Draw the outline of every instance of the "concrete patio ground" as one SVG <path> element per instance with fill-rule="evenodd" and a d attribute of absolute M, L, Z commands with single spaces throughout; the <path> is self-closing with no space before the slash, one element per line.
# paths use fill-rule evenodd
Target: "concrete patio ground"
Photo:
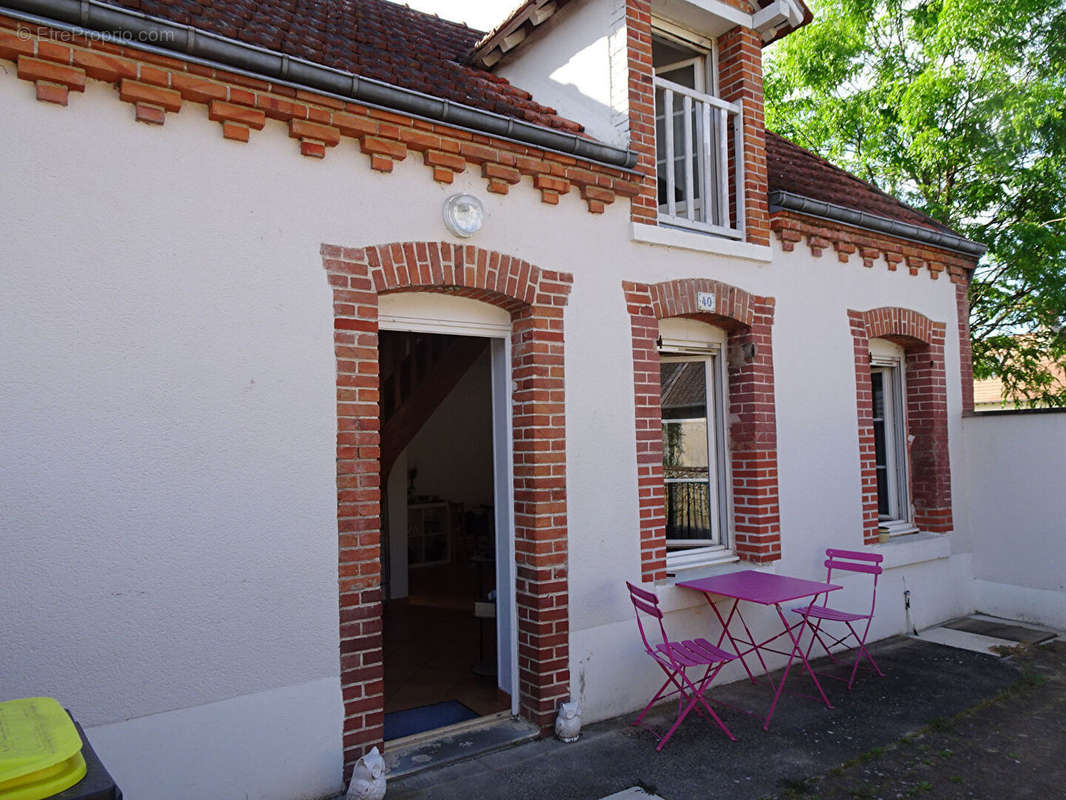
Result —
<path fill-rule="evenodd" d="M 547 738 L 388 782 L 388 800 L 435 800 L 439 798 L 596 800 L 636 787 L 666 800 L 696 798 L 742 800 L 775 797 L 947 797 L 949 792 L 931 793 L 932 781 L 914 778 L 912 790 L 894 790 L 887 794 L 871 787 L 870 759 L 907 743 L 952 727 L 946 720 L 996 698 L 1011 697 L 1033 680 L 1033 653 L 1001 657 L 969 651 L 908 637 L 896 637 L 876 643 L 870 650 L 887 675 L 882 679 L 863 669 L 852 692 L 839 680 L 822 681 L 835 708 L 829 710 L 811 696 L 784 694 L 769 731 L 763 732 L 761 719 L 721 705 L 715 707 L 738 740 L 731 743 L 716 726 L 692 713 L 659 754 L 652 734 L 631 725 L 635 713 L 585 727 L 579 742 L 569 745 Z M 1018 742 L 1003 742 L 1003 756 L 1024 750 L 1039 755 L 1036 771 L 1057 782 L 1060 794 L 1043 790 L 1041 780 L 1032 784 L 1037 793 L 1006 792 L 987 783 L 988 793 L 959 776 L 945 774 L 954 798 L 1019 796 L 1066 797 L 1066 749 L 1066 689 L 1054 707 L 1050 731 L 1017 732 Z M 710 689 L 712 698 L 740 708 L 766 710 L 770 689 L 743 681 Z M 1066 644 L 1060 640 L 1036 653 L 1066 688 Z M 926 764 L 935 775 L 937 764 L 917 751 L 899 753 L 897 770 Z M 655 708 L 647 721 L 661 731 L 671 723 L 676 703 Z M 814 689 L 808 679 L 792 674 L 786 686 L 799 693 Z M 1017 715 L 1033 715 L 1053 701 L 1032 699 L 1039 709 L 1019 708 Z M 838 668 L 823 660 L 815 663 L 817 671 L 841 674 Z M 1030 734 L 1040 740 L 1042 748 L 1034 749 L 1025 743 Z M 982 733 L 978 730 L 966 740 L 975 743 Z M 955 751 L 943 745 L 939 758 Z"/>

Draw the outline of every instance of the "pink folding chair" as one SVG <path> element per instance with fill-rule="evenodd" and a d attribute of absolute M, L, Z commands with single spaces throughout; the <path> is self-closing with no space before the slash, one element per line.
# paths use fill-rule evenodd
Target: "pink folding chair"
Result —
<path fill-rule="evenodd" d="M 814 604 L 792 608 L 792 612 L 802 615 L 807 626 L 812 630 L 813 637 L 806 651 L 808 657 L 816 640 L 835 664 L 837 660 L 830 648 L 854 638 L 857 644 L 856 658 L 847 687 L 852 688 L 860 662 L 865 657 L 880 677 L 884 675 L 866 648 L 865 643 L 874 614 L 878 577 L 883 571 L 880 565 L 884 555 L 828 548 L 826 552 L 827 583 L 832 583 L 833 571 L 863 573 L 873 575 L 873 589 L 869 613 L 859 613 L 829 608 L 827 592 L 821 606 Z M 841 622 L 847 627 L 847 632 L 827 644 L 822 637 L 833 638 L 822 630 L 822 622 Z M 861 625 L 862 619 L 867 621 L 860 637 L 854 626 L 856 622 Z"/>
<path fill-rule="evenodd" d="M 734 736 L 706 701 L 704 693 L 723 666 L 737 656 L 713 645 L 705 639 L 671 641 L 667 635 L 656 595 L 626 582 L 635 611 L 638 628 L 647 654 L 652 657 L 666 676 L 665 681 L 632 725 L 644 727 L 655 735 L 658 741 L 657 752 L 661 750 L 693 707 L 702 716 L 710 716 L 731 740 L 736 741 Z M 678 694 L 678 712 L 675 720 L 666 734 L 660 737 L 655 731 L 642 724 L 645 715 L 656 702 Z M 642 614 L 655 618 L 658 622 L 662 642 L 654 645 L 649 642 Z M 702 677 L 695 682 L 688 677 L 687 670 L 693 667 L 705 667 Z M 673 689 L 666 691 L 672 685 Z"/>

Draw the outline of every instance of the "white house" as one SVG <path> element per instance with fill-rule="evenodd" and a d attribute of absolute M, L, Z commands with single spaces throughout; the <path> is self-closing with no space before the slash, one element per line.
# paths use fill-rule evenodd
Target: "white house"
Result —
<path fill-rule="evenodd" d="M 0 147 L 4 196 L 0 337 L 1 698 L 52 694 L 74 712 L 128 797 L 323 797 L 338 791 L 355 758 L 385 738 L 386 712 L 458 699 L 476 715 L 515 714 L 546 730 L 562 700 L 579 699 L 586 723 L 634 710 L 655 690 L 656 671 L 639 646 L 624 581 L 655 589 L 679 631 L 704 632 L 713 621 L 701 596 L 673 585 L 682 578 L 753 567 L 817 578 L 827 546 L 874 549 L 886 556 L 875 638 L 984 608 L 1062 610 L 1061 589 L 1036 555 L 1020 577 L 978 551 L 1003 538 L 969 512 L 971 465 L 995 460 L 996 441 L 981 437 L 982 459 L 966 459 L 964 416 L 973 409 L 966 289 L 981 248 L 763 128 L 761 47 L 810 20 L 800 0 L 530 0 L 488 35 L 381 0 L 249 3 L 238 0 L 0 0 Z M 1049 449 L 1039 461 L 1043 475 L 1063 458 Z"/>

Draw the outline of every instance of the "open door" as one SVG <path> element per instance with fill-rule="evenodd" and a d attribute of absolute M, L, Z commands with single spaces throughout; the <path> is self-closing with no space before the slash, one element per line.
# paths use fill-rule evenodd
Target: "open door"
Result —
<path fill-rule="evenodd" d="M 503 309 L 463 298 L 413 293 L 381 297 L 379 347 L 382 482 L 387 505 L 383 535 L 385 739 L 391 743 L 460 723 L 518 713 L 515 577 L 510 318 Z"/>

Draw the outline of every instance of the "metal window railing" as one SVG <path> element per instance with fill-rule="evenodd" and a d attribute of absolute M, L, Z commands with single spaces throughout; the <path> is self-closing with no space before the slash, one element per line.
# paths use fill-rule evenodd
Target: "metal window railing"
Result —
<path fill-rule="evenodd" d="M 655 76 L 654 81 L 656 109 L 656 151 L 660 222 L 736 239 L 744 239 L 743 103 L 730 103 Z M 731 141 L 733 153 L 731 164 L 730 151 Z"/>

